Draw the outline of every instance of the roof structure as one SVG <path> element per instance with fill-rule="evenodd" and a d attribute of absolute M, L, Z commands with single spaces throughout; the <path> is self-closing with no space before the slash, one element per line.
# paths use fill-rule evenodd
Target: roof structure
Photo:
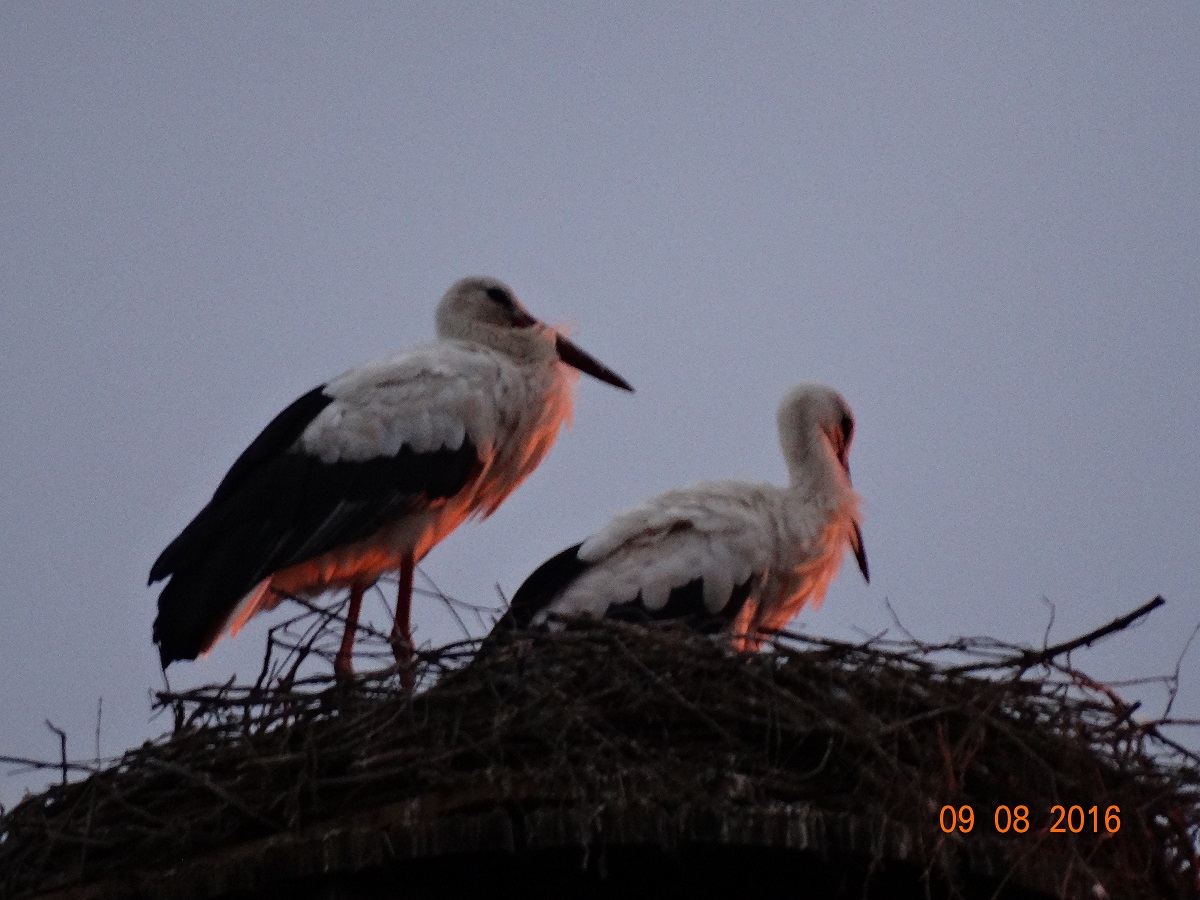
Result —
<path fill-rule="evenodd" d="M 0 894 L 8 898 L 239 897 L 284 890 L 294 897 L 359 897 L 452 895 L 512 882 L 530 897 L 743 893 L 794 897 L 802 884 L 814 896 L 884 898 L 1171 898 L 1196 896 L 1200 761 L 1110 690 L 1070 666 L 1067 655 L 1102 632 L 1038 652 L 974 640 L 934 647 L 875 639 L 856 645 L 783 632 L 762 653 L 747 654 L 685 629 L 605 622 L 559 630 L 498 635 L 479 652 L 474 641 L 423 654 L 425 688 L 412 695 L 398 689 L 394 668 L 361 675 L 350 689 L 271 662 L 255 686 L 226 685 L 159 698 L 176 715 L 174 732 L 75 782 L 26 799 L 0 821 Z"/>

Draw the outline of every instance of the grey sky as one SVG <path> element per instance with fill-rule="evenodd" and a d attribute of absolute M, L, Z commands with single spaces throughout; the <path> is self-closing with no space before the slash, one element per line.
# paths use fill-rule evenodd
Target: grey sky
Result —
<path fill-rule="evenodd" d="M 433 303 L 457 276 L 478 272 L 505 278 L 537 316 L 572 323 L 579 342 L 637 385 L 634 397 L 583 380 L 575 420 L 540 470 L 487 523 L 462 527 L 430 555 L 423 569 L 453 596 L 498 604 L 538 562 L 645 496 L 706 477 L 785 478 L 772 416 L 784 388 L 805 377 L 828 381 L 846 394 L 860 421 L 851 464 L 865 507 L 871 586 L 849 565 L 804 627 L 843 637 L 888 627 L 887 597 L 913 632 L 932 640 L 969 632 L 1040 642 L 1050 598 L 1058 610 L 1053 638 L 1068 638 L 1162 592 L 1170 603 L 1144 626 L 1076 660 L 1105 678 L 1169 671 L 1196 621 L 1200 420 L 1200 7 L 1193 3 L 819 4 L 336 4 L 7 4 L 0 5 L 0 495 L 0 754 L 53 755 L 46 717 L 70 732 L 72 755 L 91 754 L 97 699 L 104 697 L 101 752 L 112 755 L 165 729 L 149 719 L 148 691 L 162 684 L 150 635 L 156 592 L 143 586 L 151 561 L 206 500 L 237 453 L 286 402 L 351 365 L 432 336 Z M 175 685 L 218 681 L 258 665 L 268 620 L 258 621 L 203 662 L 171 669 Z M 1200 714 L 1200 654 L 1185 660 L 1182 713 Z M 455 637 L 443 615 L 417 604 L 418 641 Z M 10 804 L 44 777 L 0 773 L 0 802 Z"/>

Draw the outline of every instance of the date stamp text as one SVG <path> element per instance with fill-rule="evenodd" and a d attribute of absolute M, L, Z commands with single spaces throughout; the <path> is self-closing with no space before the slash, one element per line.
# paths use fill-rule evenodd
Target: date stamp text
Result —
<path fill-rule="evenodd" d="M 1002 834 L 1014 833 L 1023 834 L 1034 828 L 1035 832 L 1043 830 L 1050 833 L 1073 834 L 1088 833 L 1099 834 L 1103 833 L 1116 834 L 1120 829 L 1120 808 L 1113 804 L 1103 810 L 1098 806 L 1084 807 L 1077 805 L 1066 806 L 1058 804 L 1051 806 L 1049 812 L 1043 816 L 1041 821 L 1032 821 L 1029 807 L 1023 804 L 1014 806 L 1000 805 L 995 808 L 992 818 L 992 824 L 996 832 Z M 944 833 L 958 832 L 968 835 L 976 826 L 976 813 L 971 805 L 956 806 L 946 805 L 941 808 L 939 815 L 939 826 Z"/>

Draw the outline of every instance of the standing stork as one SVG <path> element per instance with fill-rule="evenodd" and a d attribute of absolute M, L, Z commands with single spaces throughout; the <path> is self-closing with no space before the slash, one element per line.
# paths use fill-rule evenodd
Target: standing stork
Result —
<path fill-rule="evenodd" d="M 804 382 L 787 392 L 778 410 L 779 439 L 791 478 L 787 487 L 731 480 L 702 483 L 660 495 L 622 514 L 586 540 L 547 560 L 523 582 L 496 628 L 545 624 L 550 620 L 575 616 L 605 617 L 631 621 L 683 618 L 705 631 L 730 630 L 738 646 L 753 649 L 761 643 L 760 630 L 782 628 L 805 604 L 819 605 L 840 566 L 845 546 L 851 546 L 865 580 L 870 576 L 860 528 L 859 497 L 851 485 L 848 457 L 854 429 L 852 410 L 840 394 L 825 385 Z"/>
<path fill-rule="evenodd" d="M 356 367 L 305 394 L 277 415 L 235 461 L 208 503 L 159 556 L 149 573 L 150 584 L 169 577 L 160 595 L 152 634 L 164 666 L 205 653 L 226 630 L 235 634 L 250 617 L 290 595 L 312 597 L 331 589 L 350 588 L 350 605 L 334 672 L 343 678 L 351 674 L 353 642 L 363 594 L 385 573 L 400 572 L 392 644 L 403 675 L 412 652 L 410 612 L 414 565 L 468 517 L 486 518 L 540 464 L 571 415 L 576 369 L 630 392 L 630 384 L 549 326 L 534 318 L 505 284 L 492 278 L 470 277 L 453 284 L 435 311 L 438 340 Z"/>

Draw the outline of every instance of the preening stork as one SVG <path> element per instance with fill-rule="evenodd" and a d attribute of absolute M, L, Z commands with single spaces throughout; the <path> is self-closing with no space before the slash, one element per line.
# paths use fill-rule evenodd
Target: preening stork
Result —
<path fill-rule="evenodd" d="M 410 608 L 414 565 L 466 518 L 489 516 L 544 458 L 571 414 L 576 369 L 630 392 L 630 384 L 551 327 L 533 318 L 506 284 L 488 277 L 460 279 L 442 298 L 436 310 L 437 340 L 350 370 L 303 395 L 274 418 L 236 460 L 205 507 L 162 552 L 150 571 L 150 583 L 169 578 L 160 595 L 153 631 L 163 666 L 205 653 L 224 632 L 236 633 L 250 617 L 290 596 L 313 597 L 331 589 L 350 588 L 346 630 L 334 665 L 338 675 L 350 675 L 354 635 L 363 595 L 384 573 L 399 572 L 399 586 L 392 640 L 400 664 L 411 655 Z"/>
<path fill-rule="evenodd" d="M 754 635 L 762 629 L 781 629 L 803 605 L 819 605 L 840 566 L 845 547 L 852 548 L 864 579 L 870 579 L 860 526 L 859 497 L 851 485 L 848 458 L 854 430 L 853 413 L 841 394 L 824 385 L 804 382 L 786 393 L 778 410 L 779 438 L 790 476 L 788 487 L 731 480 L 702 483 L 658 496 L 620 515 L 591 537 L 551 558 L 530 575 L 520 587 L 496 628 L 534 626 L 573 616 L 605 617 L 633 621 L 686 618 L 703 631 L 729 630 L 739 646 L 752 650 L 762 642 Z"/>

